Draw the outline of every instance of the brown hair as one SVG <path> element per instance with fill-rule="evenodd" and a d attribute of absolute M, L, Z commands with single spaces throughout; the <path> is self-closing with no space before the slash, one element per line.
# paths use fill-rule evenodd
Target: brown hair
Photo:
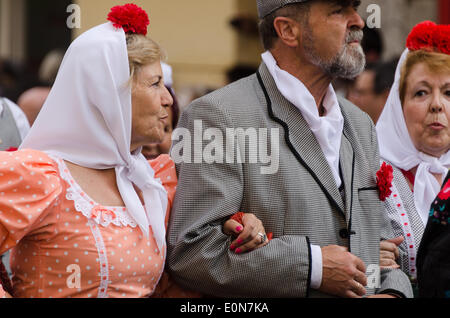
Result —
<path fill-rule="evenodd" d="M 288 17 L 293 18 L 301 22 L 306 22 L 308 19 L 310 7 L 309 1 L 304 3 L 296 3 L 288 5 L 279 9 L 263 18 L 259 23 L 259 28 L 260 36 L 264 49 L 267 50 L 272 49 L 275 41 L 278 37 L 277 33 L 274 26 L 274 22 L 277 17 Z"/>
<path fill-rule="evenodd" d="M 137 34 L 127 34 L 126 39 L 131 79 L 135 79 L 135 77 L 138 73 L 141 67 L 150 64 L 166 59 L 166 55 L 164 51 L 161 46 L 150 38 L 143 35 Z"/>
<path fill-rule="evenodd" d="M 408 78 L 414 66 L 420 63 L 425 63 L 431 72 L 439 74 L 448 73 L 450 74 L 450 56 L 446 54 L 423 50 L 419 50 L 415 51 L 411 51 L 408 55 L 407 58 L 402 67 L 399 88 L 400 99 L 403 106 L 406 94 Z"/>

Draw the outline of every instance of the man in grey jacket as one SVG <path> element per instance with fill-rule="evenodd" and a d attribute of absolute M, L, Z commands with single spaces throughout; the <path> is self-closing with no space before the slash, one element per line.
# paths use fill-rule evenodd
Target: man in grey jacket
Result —
<path fill-rule="evenodd" d="M 262 40 L 267 51 L 262 56 L 263 62 L 256 74 L 228 86 L 193 102 L 182 115 L 172 150 L 172 156 L 178 165 L 179 180 L 168 237 L 168 268 L 173 277 L 180 285 L 212 296 L 233 297 L 412 297 L 412 291 L 408 278 L 399 269 L 379 270 L 379 248 L 382 230 L 391 233 L 384 217 L 376 183 L 376 174 L 380 166 L 376 133 L 368 116 L 346 100 L 338 100 L 330 83 L 335 77 L 353 78 L 364 69 L 365 59 L 360 44 L 364 23 L 357 12 L 360 0 L 257 0 Z M 222 232 L 222 223 L 237 211 L 253 213 L 262 221 L 267 232 L 272 232 L 275 238 L 266 246 L 245 254 L 230 249 L 230 238 Z"/>

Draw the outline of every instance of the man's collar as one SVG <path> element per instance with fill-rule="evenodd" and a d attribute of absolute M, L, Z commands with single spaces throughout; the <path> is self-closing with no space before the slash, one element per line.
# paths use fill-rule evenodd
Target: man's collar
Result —
<path fill-rule="evenodd" d="M 275 83 L 282 95 L 298 108 L 306 110 L 312 115 L 317 113 L 316 118 L 319 114 L 317 104 L 313 96 L 304 83 L 293 75 L 280 68 L 272 54 L 267 50 L 262 56 L 263 63 L 264 63 L 275 82 Z M 334 116 L 340 117 L 337 111 L 339 105 L 335 91 L 331 84 L 330 84 L 323 99 L 322 104 L 325 109 L 327 114 L 334 111 Z"/>

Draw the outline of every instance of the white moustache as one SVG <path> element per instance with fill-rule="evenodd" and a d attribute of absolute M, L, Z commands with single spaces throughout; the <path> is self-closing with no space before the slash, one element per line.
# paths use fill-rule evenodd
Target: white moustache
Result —
<path fill-rule="evenodd" d="M 356 41 L 361 42 L 363 38 L 363 34 L 364 35 L 362 30 L 357 30 L 359 31 L 350 31 L 346 39 L 347 43 L 350 43 Z"/>

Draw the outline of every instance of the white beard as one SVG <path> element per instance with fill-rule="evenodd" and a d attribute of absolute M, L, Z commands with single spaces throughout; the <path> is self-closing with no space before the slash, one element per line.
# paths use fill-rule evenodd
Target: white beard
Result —
<path fill-rule="evenodd" d="M 351 31 L 347 37 L 346 43 L 338 54 L 328 62 L 319 56 L 314 48 L 311 30 L 306 30 L 304 38 L 305 40 L 305 53 L 313 64 L 322 68 L 326 74 L 336 78 L 352 79 L 358 76 L 365 69 L 366 61 L 365 55 L 361 45 L 354 46 L 349 43 L 355 40 L 362 40 L 362 31 Z"/>

